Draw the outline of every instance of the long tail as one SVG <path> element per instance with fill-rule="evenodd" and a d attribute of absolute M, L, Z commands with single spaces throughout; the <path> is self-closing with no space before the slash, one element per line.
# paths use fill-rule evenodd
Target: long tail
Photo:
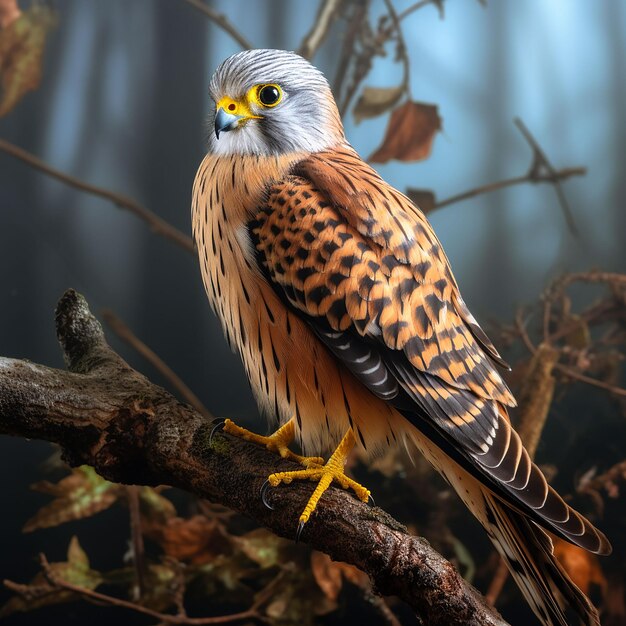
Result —
<path fill-rule="evenodd" d="M 589 600 L 571 580 L 554 555 L 552 541 L 547 533 L 528 517 L 503 500 L 447 455 L 430 439 L 414 427 L 406 433 L 420 451 L 453 487 L 465 504 L 486 530 L 499 553 L 503 557 L 517 584 L 536 615 L 544 626 L 600 626 L 597 612 Z"/>
<path fill-rule="evenodd" d="M 575 623 L 587 626 L 600 626 L 598 612 L 586 596 L 571 580 L 554 555 L 552 541 L 546 532 L 525 516 L 518 512 L 489 492 L 483 491 L 486 517 L 485 521 L 479 518 L 487 530 L 494 545 L 505 561 L 518 586 L 538 618 L 547 626 L 570 626 Z"/>

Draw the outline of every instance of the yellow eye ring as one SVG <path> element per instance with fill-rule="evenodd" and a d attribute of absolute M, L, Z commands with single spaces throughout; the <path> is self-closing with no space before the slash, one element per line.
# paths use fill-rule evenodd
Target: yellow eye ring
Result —
<path fill-rule="evenodd" d="M 254 103 L 265 108 L 273 108 L 281 102 L 283 95 L 282 89 L 276 84 L 260 84 L 252 88 L 249 97 Z"/>

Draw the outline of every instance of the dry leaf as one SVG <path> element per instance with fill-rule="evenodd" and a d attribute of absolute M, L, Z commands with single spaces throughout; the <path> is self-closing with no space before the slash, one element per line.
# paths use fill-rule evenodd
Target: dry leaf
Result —
<path fill-rule="evenodd" d="M 300 626 L 313 626 L 317 621 L 314 616 L 327 614 L 336 608 L 336 603 L 329 601 L 325 595 L 321 593 L 309 570 L 294 567 L 287 577 L 286 575 L 265 610 L 266 616 L 272 626 L 292 626 L 296 624 Z"/>
<path fill-rule="evenodd" d="M 39 572 L 28 585 L 22 585 L 9 582 L 7 586 L 17 594 L 6 603 L 0 610 L 0 618 L 16 612 L 24 612 L 47 606 L 76 600 L 78 595 L 65 589 L 57 588 L 49 583 L 43 572 Z M 98 587 L 103 581 L 101 574 L 91 569 L 87 555 L 79 544 L 78 540 L 74 535 L 70 542 L 67 554 L 67 561 L 50 563 L 50 572 L 52 577 L 62 579 L 68 583 L 92 590 Z"/>
<path fill-rule="evenodd" d="M 264 529 L 259 528 L 239 537 L 234 537 L 233 541 L 248 558 L 256 563 L 262 568 L 267 568 L 284 563 L 287 559 L 283 557 L 284 551 L 292 547 L 292 542 L 287 541 Z"/>
<path fill-rule="evenodd" d="M 404 93 L 404 86 L 389 88 L 365 87 L 362 92 L 360 97 L 353 110 L 355 121 L 357 125 L 364 119 L 376 117 L 384 113 L 393 107 L 397 103 Z"/>
<path fill-rule="evenodd" d="M 436 200 L 435 195 L 432 191 L 412 188 L 407 188 L 407 195 L 414 204 L 416 204 L 421 211 L 426 214 L 435 209 L 436 205 Z"/>
<path fill-rule="evenodd" d="M 569 543 L 559 538 L 553 538 L 554 546 L 554 553 L 574 583 L 580 588 L 582 592 L 588 595 L 591 585 L 594 584 L 599 586 L 604 597 L 607 589 L 607 582 L 601 569 L 596 555 Z"/>
<path fill-rule="evenodd" d="M 229 539 L 224 533 L 220 524 L 201 515 L 196 515 L 188 519 L 177 517 L 170 518 L 163 524 L 144 527 L 144 533 L 159 544 L 162 548 L 166 555 L 177 560 L 199 565 L 210 562 L 218 555 L 231 551 Z"/>
<path fill-rule="evenodd" d="M 377 163 L 385 163 L 392 159 L 404 161 L 415 161 L 427 158 L 431 151 L 435 134 L 441 127 L 441 119 L 438 114 L 438 107 L 434 105 L 409 101 L 395 109 L 391 114 L 383 143 L 370 157 L 369 161 Z"/>
<path fill-rule="evenodd" d="M 2 92 L 0 100 L 0 118 L 11 111 L 27 92 L 37 88 L 41 78 L 44 46 L 48 32 L 53 28 L 56 22 L 56 15 L 50 8 L 34 3 L 30 8 L 0 31 L 0 80 L 2 87 Z"/>
<path fill-rule="evenodd" d="M 141 487 L 139 490 L 139 498 L 140 510 L 142 517 L 142 525 L 150 526 L 166 524 L 167 520 L 176 516 L 176 510 L 172 502 L 160 494 L 155 488 L 147 487 Z"/>
<path fill-rule="evenodd" d="M 368 575 L 357 568 L 346 563 L 333 561 L 329 556 L 321 552 L 313 551 L 311 555 L 311 568 L 316 581 L 318 585 L 328 599 L 335 603 L 338 598 L 339 594 L 343 586 L 343 581 L 346 580 L 357 586 L 366 589 L 370 589 L 370 581 Z"/>
<path fill-rule="evenodd" d="M 5 28 L 14 21 L 21 15 L 21 10 L 20 10 L 16 0 L 0 0 L 0 28 Z"/>
<path fill-rule="evenodd" d="M 54 496 L 55 500 L 43 507 L 24 525 L 23 532 L 30 532 L 36 529 L 52 527 L 66 522 L 80 519 L 91 516 L 110 507 L 120 497 L 121 491 L 119 486 L 104 479 L 97 474 L 93 468 L 86 466 L 82 466 L 73 470 L 71 474 L 56 484 L 44 481 L 33 484 L 31 489 Z"/>

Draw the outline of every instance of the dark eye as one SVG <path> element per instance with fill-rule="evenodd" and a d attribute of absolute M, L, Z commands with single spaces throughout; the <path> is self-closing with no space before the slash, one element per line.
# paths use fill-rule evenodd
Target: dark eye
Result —
<path fill-rule="evenodd" d="M 279 87 L 275 85 L 266 85 L 261 87 L 258 92 L 258 98 L 261 103 L 265 106 L 272 106 L 277 105 L 281 98 L 281 91 Z"/>

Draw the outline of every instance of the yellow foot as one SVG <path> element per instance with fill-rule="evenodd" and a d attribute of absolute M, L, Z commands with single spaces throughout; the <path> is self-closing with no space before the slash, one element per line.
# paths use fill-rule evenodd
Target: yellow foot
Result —
<path fill-rule="evenodd" d="M 283 472 L 276 473 L 269 476 L 268 483 L 274 488 L 281 483 L 289 484 L 294 480 L 309 480 L 319 482 L 299 519 L 299 526 L 297 536 L 298 538 L 304 526 L 314 511 L 323 493 L 328 489 L 332 482 L 337 482 L 343 489 L 352 489 L 360 500 L 367 502 L 370 497 L 370 491 L 344 474 L 344 467 L 349 453 L 355 444 L 354 434 L 349 430 L 346 434 L 333 454 L 325 465 L 321 467 L 312 467 L 304 470 Z"/>
<path fill-rule="evenodd" d="M 269 436 L 265 436 L 259 435 L 236 425 L 232 420 L 226 419 L 224 423 L 224 432 L 242 438 L 246 440 L 266 447 L 269 451 L 277 453 L 283 458 L 288 459 L 300 464 L 308 469 L 321 467 L 324 463 L 324 459 L 320 457 L 307 457 L 299 455 L 291 451 L 288 447 L 293 440 L 295 435 L 295 430 L 293 418 Z"/>

